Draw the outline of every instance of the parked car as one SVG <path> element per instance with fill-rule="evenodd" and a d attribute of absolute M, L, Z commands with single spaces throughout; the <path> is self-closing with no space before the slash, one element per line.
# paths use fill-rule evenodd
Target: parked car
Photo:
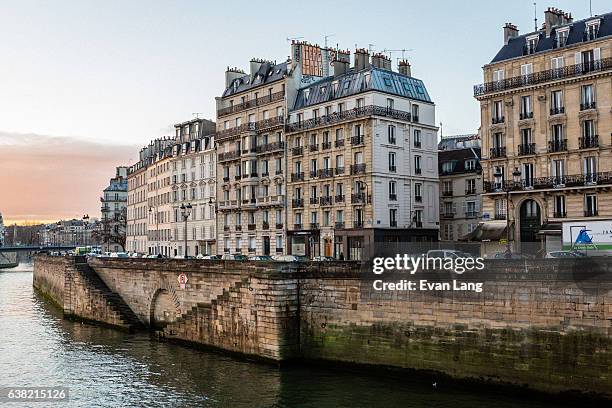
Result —
<path fill-rule="evenodd" d="M 337 260 L 335 258 L 327 256 L 315 256 L 313 259 L 313 261 L 320 262 L 333 261 Z"/>
<path fill-rule="evenodd" d="M 123 252 L 114 252 L 110 254 L 111 259 L 112 258 L 127 258 L 129 257 L 127 253 Z"/>
<path fill-rule="evenodd" d="M 274 261 L 287 262 L 305 262 L 309 260 L 308 258 L 304 256 L 288 255 L 277 255 L 272 257 Z"/>
<path fill-rule="evenodd" d="M 204 255 L 199 259 L 210 260 L 219 260 L 222 258 L 218 255 Z"/>
<path fill-rule="evenodd" d="M 224 254 L 221 259 L 226 260 L 234 260 L 243 261 L 248 259 L 247 256 L 240 254 Z"/>
<path fill-rule="evenodd" d="M 250 256 L 249 255 L 248 260 L 253 261 L 272 261 L 273 259 L 271 256 L 267 255 L 256 255 L 254 256 Z"/>
<path fill-rule="evenodd" d="M 579 258 L 586 257 L 586 255 L 579 252 L 573 251 L 551 251 L 546 254 L 545 258 Z"/>

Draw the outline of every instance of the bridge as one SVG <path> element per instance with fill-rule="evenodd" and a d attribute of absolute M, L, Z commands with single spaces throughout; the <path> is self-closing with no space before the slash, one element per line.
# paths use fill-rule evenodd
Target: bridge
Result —
<path fill-rule="evenodd" d="M 23 252 L 44 251 L 59 251 L 75 249 L 78 245 L 63 245 L 45 246 L 27 245 L 22 246 L 0 246 L 0 253 L 5 252 Z"/>

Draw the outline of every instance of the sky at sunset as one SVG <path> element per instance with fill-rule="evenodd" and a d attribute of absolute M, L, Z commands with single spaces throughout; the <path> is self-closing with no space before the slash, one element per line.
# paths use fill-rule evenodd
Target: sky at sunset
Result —
<path fill-rule="evenodd" d="M 479 107 L 473 96 L 473 85 L 482 82 L 482 66 L 491 60 L 502 44 L 502 26 L 507 22 L 517 24 L 521 33 L 533 30 L 533 1 L 403 1 L 378 3 L 367 1 L 337 2 L 312 0 L 307 2 L 268 1 L 258 4 L 252 2 L 160 1 L 149 0 L 119 1 L 67 0 L 59 1 L 3 0 L 0 16 L 0 212 L 7 221 L 52 220 L 100 214 L 99 197 L 117 165 L 131 164 L 140 150 L 150 139 L 172 134 L 173 124 L 191 119 L 196 112 L 206 118 L 215 119 L 215 97 L 222 93 L 226 66 L 248 68 L 248 61 L 254 57 L 282 61 L 291 53 L 288 38 L 296 37 L 322 45 L 327 34 L 331 45 L 352 50 L 357 46 L 380 51 L 406 49 L 414 76 L 424 81 L 436 105 L 437 122 L 443 122 L 443 134 L 475 133 L 479 125 Z M 538 3 L 537 16 L 541 25 L 545 7 L 554 6 L 572 13 L 575 19 L 589 17 L 589 0 L 552 0 Z M 608 0 L 592 0 L 593 14 L 611 12 Z M 391 53 L 394 67 L 402 52 Z"/>

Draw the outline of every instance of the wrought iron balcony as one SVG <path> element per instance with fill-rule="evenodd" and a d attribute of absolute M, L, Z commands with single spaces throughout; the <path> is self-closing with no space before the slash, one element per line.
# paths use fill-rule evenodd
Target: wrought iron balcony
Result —
<path fill-rule="evenodd" d="M 591 135 L 593 136 L 581 137 L 579 139 L 579 143 L 580 149 L 595 148 L 599 147 L 598 135 Z"/>
<path fill-rule="evenodd" d="M 358 203 L 365 203 L 366 201 L 366 194 L 364 193 L 359 193 L 355 194 L 352 194 L 351 197 L 351 203 L 355 204 Z M 368 202 L 370 201 L 368 196 Z"/>
<path fill-rule="evenodd" d="M 345 222 L 343 221 L 339 221 L 335 222 L 335 228 L 338 229 L 344 229 L 345 227 Z"/>
<path fill-rule="evenodd" d="M 391 220 L 390 223 L 390 227 L 397 227 L 397 221 L 395 220 Z"/>
<path fill-rule="evenodd" d="M 311 170 L 309 174 L 310 178 L 314 178 L 318 177 L 318 172 L 315 170 Z"/>
<path fill-rule="evenodd" d="M 518 147 L 518 155 L 522 156 L 527 155 L 532 155 L 536 154 L 536 144 L 534 143 L 530 143 L 526 144 L 519 144 Z"/>
<path fill-rule="evenodd" d="M 520 120 L 531 119 L 533 118 L 533 111 L 529 112 L 520 112 L 519 116 Z"/>
<path fill-rule="evenodd" d="M 415 228 L 423 228 L 423 224 L 422 221 L 420 221 L 416 220 L 418 221 L 414 221 L 412 226 Z"/>
<path fill-rule="evenodd" d="M 495 213 L 494 215 L 494 219 L 497 220 L 506 220 L 506 214 L 504 213 Z"/>
<path fill-rule="evenodd" d="M 235 228 L 236 231 L 242 231 L 242 226 L 240 225 L 236 225 Z"/>
<path fill-rule="evenodd" d="M 478 212 L 476 211 L 466 211 L 465 213 L 465 217 L 468 218 L 477 218 L 478 216 Z"/>
<path fill-rule="evenodd" d="M 389 200 L 392 201 L 397 201 L 397 194 L 389 194 Z"/>
<path fill-rule="evenodd" d="M 361 174 L 365 174 L 366 170 L 366 164 L 364 163 L 360 163 L 362 164 L 354 164 L 350 166 L 350 172 L 352 175 Z"/>
<path fill-rule="evenodd" d="M 263 222 L 262 225 L 262 229 L 267 230 L 269 230 L 270 226 L 268 222 Z"/>
<path fill-rule="evenodd" d="M 219 153 L 218 156 L 218 161 L 220 162 L 224 161 L 233 160 L 240 158 L 241 154 L 241 152 L 237 150 L 235 151 Z"/>
<path fill-rule="evenodd" d="M 362 135 L 351 136 L 351 145 L 353 146 L 360 145 L 364 143 L 364 136 Z"/>
<path fill-rule="evenodd" d="M 315 152 L 319 150 L 318 144 L 312 144 L 310 145 L 309 146 L 309 151 L 311 152 Z"/>
<path fill-rule="evenodd" d="M 396 172 L 397 170 L 397 166 L 393 165 L 389 165 L 389 171 L 392 172 Z"/>
<path fill-rule="evenodd" d="M 318 172 L 318 177 L 321 178 L 328 178 L 333 177 L 333 169 L 329 168 L 327 169 L 320 169 Z"/>
<path fill-rule="evenodd" d="M 229 182 L 230 178 L 229 176 L 224 176 L 223 179 L 224 182 Z"/>
<path fill-rule="evenodd" d="M 415 197 L 415 202 L 421 203 L 422 201 L 422 196 L 418 195 L 416 196 Z"/>
<path fill-rule="evenodd" d="M 276 229 L 282 229 L 284 225 L 283 223 L 276 223 L 275 226 Z"/>
<path fill-rule="evenodd" d="M 470 189 L 466 189 L 465 192 L 466 195 L 472 195 L 476 194 L 476 189 L 474 188 L 468 188 Z"/>
<path fill-rule="evenodd" d="M 335 198 L 335 202 L 337 203 L 346 201 L 345 200 L 345 196 L 343 195 L 336 195 Z"/>
<path fill-rule="evenodd" d="M 415 168 L 414 173 L 415 171 L 415 175 L 421 175 L 422 173 L 422 169 L 420 168 Z"/>
<path fill-rule="evenodd" d="M 252 230 L 251 231 L 256 229 L 256 224 L 248 224 L 248 230 Z"/>
<path fill-rule="evenodd" d="M 584 211 L 584 216 L 587 217 L 593 217 L 598 216 L 598 210 L 596 209 L 588 209 Z"/>
<path fill-rule="evenodd" d="M 493 117 L 492 120 L 492 124 L 497 124 L 504 123 L 505 119 L 504 115 L 499 117 Z"/>
<path fill-rule="evenodd" d="M 502 147 L 496 147 L 490 148 L 490 158 L 501 158 L 506 157 L 506 147 L 504 146 L 500 146 Z"/>
<path fill-rule="evenodd" d="M 450 219 L 454 218 L 454 213 L 450 212 L 445 212 L 441 214 L 441 218 Z"/>
<path fill-rule="evenodd" d="M 420 148 L 422 147 L 422 143 L 419 141 L 414 141 L 414 148 Z"/>
<path fill-rule="evenodd" d="M 340 175 L 344 174 L 345 170 L 345 168 L 343 167 L 336 167 L 335 171 L 336 175 Z"/>
<path fill-rule="evenodd" d="M 303 228 L 303 224 L 299 223 L 294 223 L 294 229 L 297 230 L 302 230 Z"/>
<path fill-rule="evenodd" d="M 331 149 L 332 145 L 332 143 L 328 141 L 329 142 L 323 142 L 321 146 L 322 146 L 322 150 L 326 150 Z"/>
<path fill-rule="evenodd" d="M 291 181 L 293 182 L 304 181 L 304 173 L 302 172 L 298 173 L 292 173 L 291 176 Z"/>
<path fill-rule="evenodd" d="M 323 196 L 325 197 L 320 197 L 320 205 L 325 206 L 332 205 L 332 197 L 330 196 Z"/>
<path fill-rule="evenodd" d="M 588 63 L 579 64 L 566 66 L 562 68 L 546 70 L 527 75 L 523 75 L 512 77 L 499 81 L 494 81 L 481 84 L 474 86 L 474 96 L 478 97 L 487 94 L 506 90 L 510 89 L 514 89 L 529 85 L 534 85 L 548 82 L 560 79 L 575 77 L 587 74 L 591 72 L 604 71 L 612 68 L 612 56 Z"/>
<path fill-rule="evenodd" d="M 313 230 L 319 230 L 320 228 L 320 227 L 319 223 L 310 223 L 310 229 Z"/>
<path fill-rule="evenodd" d="M 363 220 L 357 220 L 353 222 L 353 227 L 356 228 L 362 228 L 364 225 Z"/>
<path fill-rule="evenodd" d="M 548 142 L 548 152 L 558 152 L 567 151 L 567 139 L 560 139 L 558 140 L 553 140 Z"/>
<path fill-rule="evenodd" d="M 554 211 L 553 216 L 553 218 L 566 218 L 566 211 L 558 212 L 560 211 Z"/>
<path fill-rule="evenodd" d="M 582 103 L 580 105 L 580 110 L 582 111 L 592 109 L 596 109 L 596 102 L 592 101 L 594 102 L 590 102 Z"/>
<path fill-rule="evenodd" d="M 284 91 L 274 93 L 253 100 L 223 108 L 217 110 L 217 116 L 219 117 L 231 114 L 240 112 L 250 108 L 281 100 L 284 98 Z"/>
<path fill-rule="evenodd" d="M 483 182 L 484 191 L 488 193 L 495 192 L 502 192 L 508 190 L 515 191 L 528 190 L 535 190 L 559 188 L 568 188 L 589 185 L 587 186 L 600 185 L 612 185 L 612 172 L 601 172 L 595 173 L 561 176 L 555 176 L 535 178 L 528 180 L 523 180 L 518 182 L 510 181 L 505 181 L 501 183 L 486 181 Z"/>
<path fill-rule="evenodd" d="M 559 107 L 554 107 L 550 109 L 550 114 L 551 116 L 555 115 L 564 114 L 565 112 L 565 110 L 563 106 Z"/>
<path fill-rule="evenodd" d="M 318 204 L 319 202 L 319 201 L 318 197 L 310 197 L 309 202 L 309 203 L 315 205 L 313 204 Z"/>
<path fill-rule="evenodd" d="M 262 145 L 257 146 L 257 150 L 256 148 L 257 153 L 268 153 L 284 149 L 284 143 L 285 142 L 281 141 L 279 142 L 275 142 L 269 143 Z"/>
<path fill-rule="evenodd" d="M 373 105 L 366 106 L 328 115 L 288 124 L 287 129 L 290 132 L 294 132 L 306 130 L 337 123 L 358 118 L 374 116 L 379 116 L 391 118 L 399 120 L 411 121 L 411 116 L 410 112 L 401 111 L 381 106 Z"/>
<path fill-rule="evenodd" d="M 346 144 L 345 143 L 344 139 L 339 139 L 335 141 L 335 147 L 342 147 Z"/>
<path fill-rule="evenodd" d="M 295 208 L 302 208 L 304 205 L 304 199 L 292 199 L 292 207 Z"/>
<path fill-rule="evenodd" d="M 298 147 L 294 147 L 291 149 L 292 155 L 296 156 L 297 155 L 302 155 L 303 153 L 303 147 L 301 146 L 296 146 Z"/>

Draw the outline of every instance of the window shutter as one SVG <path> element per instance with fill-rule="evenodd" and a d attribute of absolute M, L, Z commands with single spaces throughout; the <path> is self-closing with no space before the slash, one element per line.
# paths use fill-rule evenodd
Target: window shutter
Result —
<path fill-rule="evenodd" d="M 594 48 L 593 51 L 594 61 L 596 61 L 600 60 L 601 52 L 600 53 L 600 48 Z"/>

